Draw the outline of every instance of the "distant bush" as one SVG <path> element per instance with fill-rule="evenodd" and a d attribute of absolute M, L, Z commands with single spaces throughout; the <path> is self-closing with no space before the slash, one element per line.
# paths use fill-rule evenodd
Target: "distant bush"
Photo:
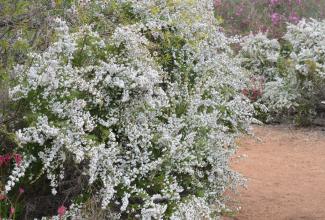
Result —
<path fill-rule="evenodd" d="M 223 202 L 223 194 L 226 189 L 241 183 L 240 177 L 228 167 L 229 157 L 234 151 L 236 136 L 246 130 L 252 119 L 252 107 L 248 100 L 241 92 L 245 87 L 245 74 L 229 45 L 237 39 L 228 38 L 221 32 L 213 13 L 213 4 L 209 1 L 152 1 L 117 0 L 113 1 L 83 1 L 71 7 L 71 14 L 85 23 L 77 27 L 61 19 L 51 20 L 54 28 L 53 43 L 42 52 L 30 53 L 25 65 L 17 65 L 14 69 L 17 83 L 10 91 L 11 99 L 25 107 L 23 122 L 24 128 L 16 131 L 17 145 L 14 149 L 15 154 L 21 155 L 22 161 L 12 161 L 8 169 L 10 176 L 1 180 L 1 193 L 6 199 L 4 219 L 11 215 L 13 206 L 8 201 L 12 200 L 19 186 L 25 185 L 24 201 L 21 205 L 21 214 L 30 218 L 45 216 L 59 218 L 88 218 L 89 202 L 108 211 L 99 218 L 114 219 L 189 219 L 197 218 L 215 219 L 225 206 Z"/>
<path fill-rule="evenodd" d="M 243 38 L 242 48 L 238 55 L 242 60 L 242 66 L 249 70 L 254 77 L 263 77 L 263 82 L 260 86 L 261 90 L 257 99 L 253 100 L 258 103 L 266 105 L 272 116 L 276 115 L 281 117 L 286 116 L 295 116 L 296 123 L 301 124 L 309 124 L 320 108 L 321 102 L 325 97 L 323 86 L 325 82 L 325 66 L 324 62 L 325 58 L 325 21 L 307 20 L 302 19 L 298 24 L 288 24 L 287 31 L 280 44 L 277 40 L 269 40 L 264 34 L 251 35 L 247 37 Z"/>

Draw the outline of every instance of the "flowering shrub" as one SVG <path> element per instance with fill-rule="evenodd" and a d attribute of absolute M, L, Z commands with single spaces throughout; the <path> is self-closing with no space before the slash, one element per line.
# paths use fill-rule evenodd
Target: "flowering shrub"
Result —
<path fill-rule="evenodd" d="M 287 33 L 285 34 L 284 39 L 290 42 L 292 46 L 292 52 L 289 57 L 294 61 L 295 69 L 300 75 L 307 77 L 313 75 L 320 77 L 319 80 L 325 79 L 325 66 L 324 62 L 325 54 L 325 35 L 324 37 L 325 29 L 325 22 L 312 19 L 309 21 L 303 20 L 296 25 L 289 24 Z"/>
<path fill-rule="evenodd" d="M 31 185 L 46 176 L 50 193 L 64 195 L 63 186 L 71 177 L 71 169 L 82 175 L 80 193 L 75 194 L 70 190 L 65 200 L 59 202 L 54 210 L 44 215 L 54 215 L 58 218 L 80 215 L 88 200 L 101 204 L 101 208 L 109 211 L 110 218 L 172 219 L 215 218 L 224 206 L 222 198 L 225 189 L 240 183 L 240 177 L 229 168 L 228 160 L 235 147 L 234 140 L 237 135 L 247 129 L 252 117 L 252 108 L 248 101 L 241 93 L 245 86 L 245 77 L 237 59 L 233 55 L 230 44 L 238 40 L 228 38 L 221 32 L 213 15 L 213 4 L 209 0 L 199 1 L 153 1 L 118 0 L 114 1 L 82 1 L 71 9 L 77 16 L 79 8 L 93 10 L 99 20 L 109 22 L 109 27 L 103 31 L 95 19 L 72 31 L 63 19 L 55 19 L 57 41 L 42 53 L 32 53 L 28 64 L 15 66 L 14 73 L 18 75 L 17 84 L 10 92 L 12 100 L 23 103 L 29 110 L 24 116 L 26 127 L 17 131 L 16 135 L 26 162 L 17 167 L 18 171 L 13 171 L 2 193 L 7 194 L 23 179 Z"/>
<path fill-rule="evenodd" d="M 280 45 L 277 40 L 268 40 L 264 34 L 253 35 L 243 38 L 242 48 L 238 55 L 242 60 L 242 66 L 251 71 L 254 76 L 260 76 L 264 77 L 264 85 L 262 84 L 263 91 L 258 99 L 252 100 L 258 103 L 265 104 L 273 115 L 294 114 L 296 117 L 296 122 L 300 124 L 308 123 L 316 114 L 321 102 L 325 98 L 323 88 L 325 76 L 324 60 L 325 53 L 324 46 L 325 22 L 311 19 L 307 21 L 303 19 L 297 24 L 288 24 L 288 30 L 283 38 L 284 40 Z M 248 92 L 245 93 L 248 97 Z"/>
<path fill-rule="evenodd" d="M 305 124 L 306 118 L 308 123 L 308 116 L 317 114 L 320 107 L 321 101 L 323 101 L 325 97 L 324 82 L 325 84 L 325 66 L 324 62 L 325 56 L 325 21 L 319 21 L 312 19 L 307 21 L 303 20 L 296 25 L 288 25 L 288 30 L 284 37 L 285 40 L 289 42 L 292 48 L 289 58 L 295 73 L 297 86 L 300 89 L 297 101 L 299 104 L 299 116 L 298 120 Z"/>

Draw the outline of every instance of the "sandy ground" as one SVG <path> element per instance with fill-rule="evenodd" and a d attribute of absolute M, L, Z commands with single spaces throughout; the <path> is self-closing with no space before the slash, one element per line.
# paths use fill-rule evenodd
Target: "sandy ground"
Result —
<path fill-rule="evenodd" d="M 240 141 L 240 148 L 236 157 L 232 159 L 232 167 L 237 171 L 244 175 L 248 180 L 248 189 L 240 189 L 240 194 L 231 197 L 238 202 L 241 209 L 235 217 L 223 219 L 244 220 L 325 220 L 325 131 L 319 128 L 307 129 L 296 129 L 292 127 L 280 125 L 282 126 L 257 126 L 253 129 L 255 134 L 260 140 L 255 139 L 251 137 L 243 137 Z"/>

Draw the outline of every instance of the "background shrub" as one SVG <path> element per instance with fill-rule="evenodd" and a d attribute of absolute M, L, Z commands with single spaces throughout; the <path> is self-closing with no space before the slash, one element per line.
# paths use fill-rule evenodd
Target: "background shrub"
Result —
<path fill-rule="evenodd" d="M 257 103 L 266 105 L 271 115 L 283 118 L 294 116 L 297 124 L 309 124 L 315 116 L 323 111 L 321 103 L 324 98 L 324 75 L 325 71 L 324 66 L 324 35 L 325 21 L 307 20 L 302 19 L 298 24 L 288 24 L 287 31 L 280 43 L 276 40 L 269 40 L 264 34 L 250 35 L 243 38 L 242 47 L 238 55 L 242 60 L 242 66 L 249 70 L 253 76 L 264 78 L 261 82 L 259 96 L 254 99 Z"/>
<path fill-rule="evenodd" d="M 250 33 L 267 32 L 271 38 L 281 38 L 286 30 L 286 23 L 288 22 L 296 24 L 301 18 L 311 18 L 322 19 L 325 15 L 325 2 L 318 0 L 215 0 L 216 12 L 226 31 L 231 34 L 241 34 L 246 35 Z"/>

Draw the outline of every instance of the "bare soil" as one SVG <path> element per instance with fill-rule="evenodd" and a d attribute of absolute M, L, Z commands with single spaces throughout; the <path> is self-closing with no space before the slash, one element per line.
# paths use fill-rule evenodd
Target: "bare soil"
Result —
<path fill-rule="evenodd" d="M 275 126 L 255 126 L 253 129 L 256 137 L 243 137 L 239 142 L 240 148 L 237 154 L 231 161 L 233 169 L 245 176 L 248 180 L 247 189 L 243 188 L 239 190 L 240 194 L 231 196 L 232 200 L 239 202 L 240 210 L 234 217 L 226 217 L 223 219 L 244 220 L 325 220 L 325 132 L 321 128 L 305 129 L 297 129 L 293 127 L 281 125 Z"/>

